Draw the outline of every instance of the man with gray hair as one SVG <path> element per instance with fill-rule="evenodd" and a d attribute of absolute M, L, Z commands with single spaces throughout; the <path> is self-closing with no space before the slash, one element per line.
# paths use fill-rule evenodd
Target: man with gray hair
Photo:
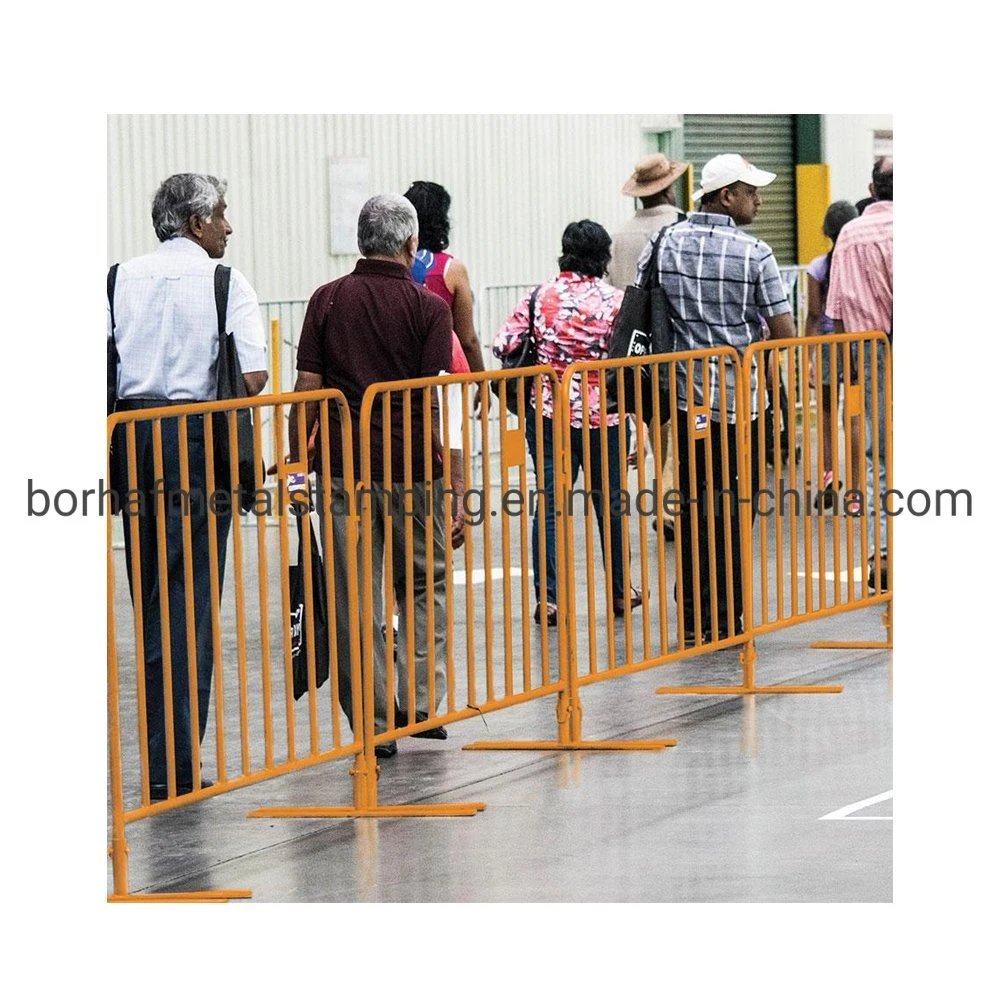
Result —
<path fill-rule="evenodd" d="M 194 731 L 204 738 L 213 676 L 213 636 L 204 422 L 200 416 L 162 420 L 162 476 L 156 476 L 153 423 L 145 420 L 134 423 L 138 499 L 130 495 L 121 503 L 130 594 L 141 592 L 150 797 L 154 801 L 168 798 L 169 734 L 172 730 L 175 793 L 186 794 L 212 783 L 193 773 Z M 115 266 L 108 282 L 107 338 L 118 350 L 116 410 L 135 410 L 216 399 L 219 341 L 214 274 L 233 230 L 226 217 L 226 182 L 206 174 L 182 173 L 166 178 L 152 200 L 152 223 L 160 245 L 156 251 Z M 267 381 L 266 343 L 256 295 L 244 275 L 232 268 L 224 323 L 234 339 L 249 396 L 259 393 Z M 185 527 L 191 534 L 198 719 L 191 720 L 183 547 Z M 165 497 L 165 554 L 169 623 L 164 637 L 161 627 L 157 505 L 160 490 Z M 221 597 L 231 512 L 219 504 L 215 519 L 219 593 Z M 112 451 L 116 481 L 128 489 L 126 430 L 122 424 L 114 432 Z M 188 504 L 180 503 L 182 478 L 179 427 L 182 418 L 186 422 Z M 169 656 L 173 707 L 169 726 L 164 700 L 164 643 Z M 137 527 L 139 566 L 133 566 L 132 525 Z"/>
<path fill-rule="evenodd" d="M 373 383 L 435 376 L 451 369 L 452 319 L 446 302 L 412 280 L 410 273 L 418 247 L 418 222 L 414 206 L 400 195 L 374 195 L 360 210 L 357 246 L 363 256 L 352 272 L 314 291 L 308 306 L 298 347 L 296 391 L 336 388 L 343 392 L 352 416 L 355 475 L 361 476 L 360 409 L 365 390 Z M 389 427 L 384 429 L 382 405 L 373 408 L 370 426 L 371 486 L 379 486 L 391 477 L 392 493 L 373 493 L 372 546 L 373 598 L 377 606 L 381 595 L 384 548 L 384 504 L 392 504 L 392 567 L 402 646 L 408 642 L 408 619 L 411 613 L 415 647 L 399 659 L 413 666 L 415 717 L 393 721 L 425 724 L 437 709 L 429 698 L 428 599 L 434 602 L 434 681 L 435 703 L 446 693 L 445 525 L 443 469 L 439 442 L 433 441 L 431 467 L 426 467 L 422 392 L 413 392 L 408 412 L 401 392 L 392 393 Z M 336 632 L 340 702 L 353 725 L 347 580 L 346 518 L 334 514 L 333 521 Z M 385 639 L 377 627 L 373 639 L 376 732 L 384 732 L 390 719 L 387 692 Z M 330 469 L 316 469 L 331 484 L 331 496 L 344 495 L 344 477 L 339 408 L 329 406 Z M 289 451 L 293 464 L 301 458 L 295 413 L 291 416 Z M 401 706 L 410 702 L 408 670 L 396 670 Z M 319 403 L 306 403 L 305 426 L 312 429 L 319 417 Z M 443 727 L 426 725 L 416 736 L 446 739 Z M 377 744 L 376 755 L 387 758 L 397 752 L 394 741 Z M 391 439 L 391 461 L 383 462 L 383 429 Z M 415 488 L 406 496 L 403 484 L 408 463 Z M 412 525 L 412 560 L 407 560 L 406 523 Z M 427 519 L 432 520 L 432 552 L 425 545 Z M 359 552 L 351 556 L 358 559 L 360 585 L 362 578 Z M 430 496 L 422 485 L 431 482 Z"/>

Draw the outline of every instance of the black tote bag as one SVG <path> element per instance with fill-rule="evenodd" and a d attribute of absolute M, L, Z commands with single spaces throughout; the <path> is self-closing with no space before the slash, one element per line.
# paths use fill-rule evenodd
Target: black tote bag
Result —
<path fill-rule="evenodd" d="M 239 509 L 245 513 L 252 509 L 258 481 L 254 464 L 254 442 L 252 412 L 248 407 L 236 411 L 237 449 L 237 483 L 232 481 L 230 467 L 229 419 L 227 413 L 213 414 L 213 444 L 216 490 L 238 491 Z M 217 368 L 217 400 L 241 399 L 248 396 L 236 347 L 231 333 L 227 333 L 225 327 L 230 278 L 230 268 L 218 264 L 215 274 L 215 293 L 218 323 L 219 348 Z M 261 482 L 263 478 L 263 464 L 261 470 Z"/>
<path fill-rule="evenodd" d="M 657 236 L 648 262 L 638 284 L 629 286 L 625 291 L 622 303 L 613 325 L 608 355 L 611 359 L 641 357 L 653 354 L 671 353 L 675 347 L 673 328 L 669 315 L 665 292 L 659 284 L 658 262 L 660 245 L 667 227 L 663 227 Z M 620 412 L 636 413 L 638 409 L 635 390 L 636 368 L 623 370 L 623 398 L 618 400 L 618 375 L 610 372 L 607 381 L 608 396 Z M 641 366 L 639 375 L 643 417 L 647 420 L 652 412 L 652 374 L 649 366 Z"/>
<path fill-rule="evenodd" d="M 518 349 L 501 360 L 501 369 L 507 370 L 534 366 L 537 362 L 537 344 L 534 334 L 535 303 L 540 286 L 536 286 L 529 297 L 528 328 Z M 508 411 L 516 415 L 518 411 L 518 386 L 523 383 L 526 406 L 530 405 L 530 378 L 506 380 L 506 404 Z M 491 384 L 491 389 L 499 398 L 500 394 L 500 382 L 494 380 Z"/>
<path fill-rule="evenodd" d="M 314 650 L 316 684 L 318 690 L 329 678 L 329 626 L 327 614 L 327 597 L 325 572 L 314 526 L 310 518 L 312 597 L 312 629 L 308 629 L 309 621 L 306 611 L 306 586 L 303 529 L 303 515 L 296 518 L 298 533 L 298 563 L 289 567 L 290 621 L 292 656 L 293 696 L 297 701 L 308 689 L 308 657 L 310 647 Z"/>

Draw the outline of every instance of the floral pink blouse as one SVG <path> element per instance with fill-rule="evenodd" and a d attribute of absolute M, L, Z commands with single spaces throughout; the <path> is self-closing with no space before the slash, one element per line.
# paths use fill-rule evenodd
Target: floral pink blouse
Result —
<path fill-rule="evenodd" d="M 539 287 L 535 305 L 534 332 L 537 342 L 537 363 L 551 366 L 560 378 L 571 363 L 600 359 L 607 357 L 612 325 L 619 309 L 624 293 L 599 279 L 572 272 L 560 272 L 557 277 Z M 518 349 L 528 329 L 529 292 L 524 297 L 497 333 L 493 345 L 493 354 L 501 359 Z M 582 380 L 578 375 L 569 386 L 570 422 L 573 427 L 583 427 L 583 405 Z M 589 427 L 600 427 L 600 400 L 598 373 L 587 374 Z M 554 409 L 551 387 L 546 379 L 542 384 L 542 414 L 552 419 Z M 619 419 L 618 413 L 608 414 L 608 426 L 617 426 Z"/>

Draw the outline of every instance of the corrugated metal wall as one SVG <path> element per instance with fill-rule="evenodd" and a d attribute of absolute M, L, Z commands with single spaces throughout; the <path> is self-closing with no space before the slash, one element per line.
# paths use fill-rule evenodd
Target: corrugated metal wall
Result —
<path fill-rule="evenodd" d="M 780 265 L 793 265 L 797 262 L 796 247 L 794 115 L 685 115 L 683 137 L 684 157 L 694 163 L 695 181 L 699 185 L 702 167 L 708 159 L 722 153 L 738 152 L 759 167 L 777 173 L 776 180 L 761 191 L 762 205 L 754 224 L 742 228 L 769 243 Z"/>
<path fill-rule="evenodd" d="M 329 158 L 369 158 L 372 191 L 403 191 L 417 178 L 441 182 L 453 196 L 451 250 L 468 264 L 473 286 L 537 282 L 555 272 L 561 233 L 567 222 L 589 216 L 612 231 L 632 213 L 632 202 L 619 193 L 636 159 L 644 153 L 643 125 L 650 116 L 574 115 L 462 115 L 198 116 L 116 115 L 108 119 L 108 262 L 143 253 L 156 245 L 148 215 L 151 196 L 159 182 L 171 173 L 186 170 L 213 172 L 229 179 L 230 220 L 235 228 L 226 261 L 246 272 L 262 300 L 307 297 L 318 285 L 351 269 L 356 255 L 330 255 L 328 171 Z"/>

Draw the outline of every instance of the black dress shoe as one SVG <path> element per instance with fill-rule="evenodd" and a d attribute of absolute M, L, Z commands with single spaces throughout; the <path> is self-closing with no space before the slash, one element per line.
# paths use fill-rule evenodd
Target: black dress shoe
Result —
<path fill-rule="evenodd" d="M 163 801 L 169 798 L 167 784 L 154 783 L 150 785 L 150 801 Z M 190 784 L 183 784 L 176 787 L 176 793 L 175 798 L 192 793 L 194 789 Z M 212 781 L 203 778 L 200 782 L 200 790 L 206 789 L 212 787 L 214 783 Z"/>
<path fill-rule="evenodd" d="M 374 751 L 376 758 L 385 759 L 390 758 L 396 755 L 398 751 L 398 747 L 396 741 L 389 741 L 376 745 Z"/>
<path fill-rule="evenodd" d="M 411 734 L 414 738 L 422 739 L 445 740 L 449 737 L 446 730 L 443 726 L 439 726 Z M 415 712 L 415 723 L 421 723 L 427 721 L 428 716 L 422 712 Z"/>
<path fill-rule="evenodd" d="M 735 632 L 731 633 L 730 632 L 727 624 L 720 624 L 718 630 L 718 641 L 728 640 L 733 635 L 739 635 L 743 632 L 742 619 L 737 619 L 734 623 Z M 703 636 L 703 642 L 708 643 L 713 642 L 712 629 L 709 625 L 705 630 Z"/>
<path fill-rule="evenodd" d="M 880 554 L 881 563 L 879 577 L 879 591 L 888 591 L 888 569 L 887 550 L 882 550 Z M 876 593 L 876 561 L 874 553 L 869 559 L 869 564 L 868 585 L 871 592 Z"/>

